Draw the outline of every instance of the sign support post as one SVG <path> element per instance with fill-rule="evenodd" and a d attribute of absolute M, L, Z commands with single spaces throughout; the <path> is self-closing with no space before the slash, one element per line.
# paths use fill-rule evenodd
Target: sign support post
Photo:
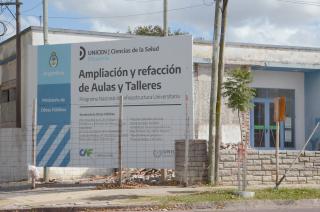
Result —
<path fill-rule="evenodd" d="M 188 107 L 188 97 L 186 94 L 185 98 L 186 116 L 186 124 L 185 141 L 185 156 L 184 173 L 184 180 L 185 186 L 188 186 L 188 175 L 189 157 L 189 139 L 188 135 L 189 131 L 189 124 Z"/>
<path fill-rule="evenodd" d="M 119 101 L 119 120 L 118 143 L 118 164 L 119 182 L 119 186 L 123 185 L 122 184 L 122 139 L 122 122 L 123 104 L 123 96 L 120 96 Z"/>
<path fill-rule="evenodd" d="M 37 99 L 34 99 L 33 102 L 33 107 L 32 130 L 32 164 L 35 168 L 36 166 L 36 149 L 37 131 Z M 36 181 L 35 177 L 36 177 L 33 173 L 32 178 L 32 189 L 35 189 L 36 187 Z"/>
<path fill-rule="evenodd" d="M 276 184 L 278 183 L 279 179 L 279 142 L 280 128 L 280 124 L 278 120 L 276 123 L 276 148 L 275 152 L 276 156 Z"/>

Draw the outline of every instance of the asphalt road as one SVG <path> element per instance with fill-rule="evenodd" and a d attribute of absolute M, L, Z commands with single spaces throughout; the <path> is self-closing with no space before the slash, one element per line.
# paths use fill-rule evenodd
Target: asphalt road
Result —
<path fill-rule="evenodd" d="M 244 209 L 226 210 L 217 209 L 215 210 L 211 209 L 201 210 L 194 210 L 182 211 L 184 210 L 178 211 L 169 211 L 172 212 L 207 212 L 211 212 L 215 211 L 220 212 L 320 212 L 320 208 L 296 208 L 278 209 L 263 209 L 259 208 L 261 209 Z"/>

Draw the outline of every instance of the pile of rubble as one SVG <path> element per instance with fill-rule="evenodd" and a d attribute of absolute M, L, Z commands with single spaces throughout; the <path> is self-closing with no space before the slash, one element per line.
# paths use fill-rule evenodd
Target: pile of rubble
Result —
<path fill-rule="evenodd" d="M 133 188 L 138 188 L 145 187 L 153 185 L 177 185 L 176 181 L 174 179 L 175 175 L 173 170 L 167 170 L 166 182 L 161 182 L 161 171 L 157 169 L 128 169 L 122 171 L 122 183 L 120 187 L 119 184 L 119 174 L 118 172 L 114 172 L 114 174 L 110 176 L 106 176 L 105 178 L 105 182 L 101 185 L 97 186 L 98 189 L 107 189 L 124 188 L 128 189 Z"/>
<path fill-rule="evenodd" d="M 237 143 L 227 143 L 225 144 L 221 144 L 220 147 L 221 150 L 238 150 L 239 144 Z M 249 150 L 251 149 L 250 145 L 248 145 L 247 148 Z"/>
<path fill-rule="evenodd" d="M 238 148 L 238 144 L 234 144 L 231 143 L 227 144 L 221 144 L 220 147 L 221 150 L 237 150 Z"/>

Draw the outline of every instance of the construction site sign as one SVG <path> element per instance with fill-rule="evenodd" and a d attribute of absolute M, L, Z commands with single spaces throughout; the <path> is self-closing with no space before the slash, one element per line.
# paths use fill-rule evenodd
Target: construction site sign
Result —
<path fill-rule="evenodd" d="M 123 97 L 123 114 L 121 137 L 123 167 L 138 168 L 174 168 L 174 140 L 185 138 L 187 120 L 189 120 L 189 138 L 193 138 L 193 125 L 192 36 L 174 36 L 165 38 L 148 38 L 86 43 L 38 46 L 32 48 L 36 55 L 38 113 L 37 166 L 74 167 L 92 167 L 117 168 L 118 161 L 119 119 L 119 97 Z M 189 98 L 187 103 L 185 99 L 186 94 Z"/>

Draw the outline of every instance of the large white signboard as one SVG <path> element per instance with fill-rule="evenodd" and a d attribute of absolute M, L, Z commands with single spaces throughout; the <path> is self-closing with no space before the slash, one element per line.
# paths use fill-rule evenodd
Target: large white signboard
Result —
<path fill-rule="evenodd" d="M 37 143 L 37 165 L 42 166 L 75 166 L 116 168 L 118 164 L 118 139 L 119 97 L 123 95 L 122 158 L 124 167 L 167 168 L 174 168 L 174 140 L 186 138 L 186 126 L 189 125 L 188 137 L 193 138 L 193 128 L 192 51 L 192 36 L 177 36 L 176 37 L 135 39 L 104 42 L 41 46 L 37 47 L 38 92 L 38 119 L 39 129 Z M 189 118 L 189 124 L 185 123 L 187 114 Z"/>

